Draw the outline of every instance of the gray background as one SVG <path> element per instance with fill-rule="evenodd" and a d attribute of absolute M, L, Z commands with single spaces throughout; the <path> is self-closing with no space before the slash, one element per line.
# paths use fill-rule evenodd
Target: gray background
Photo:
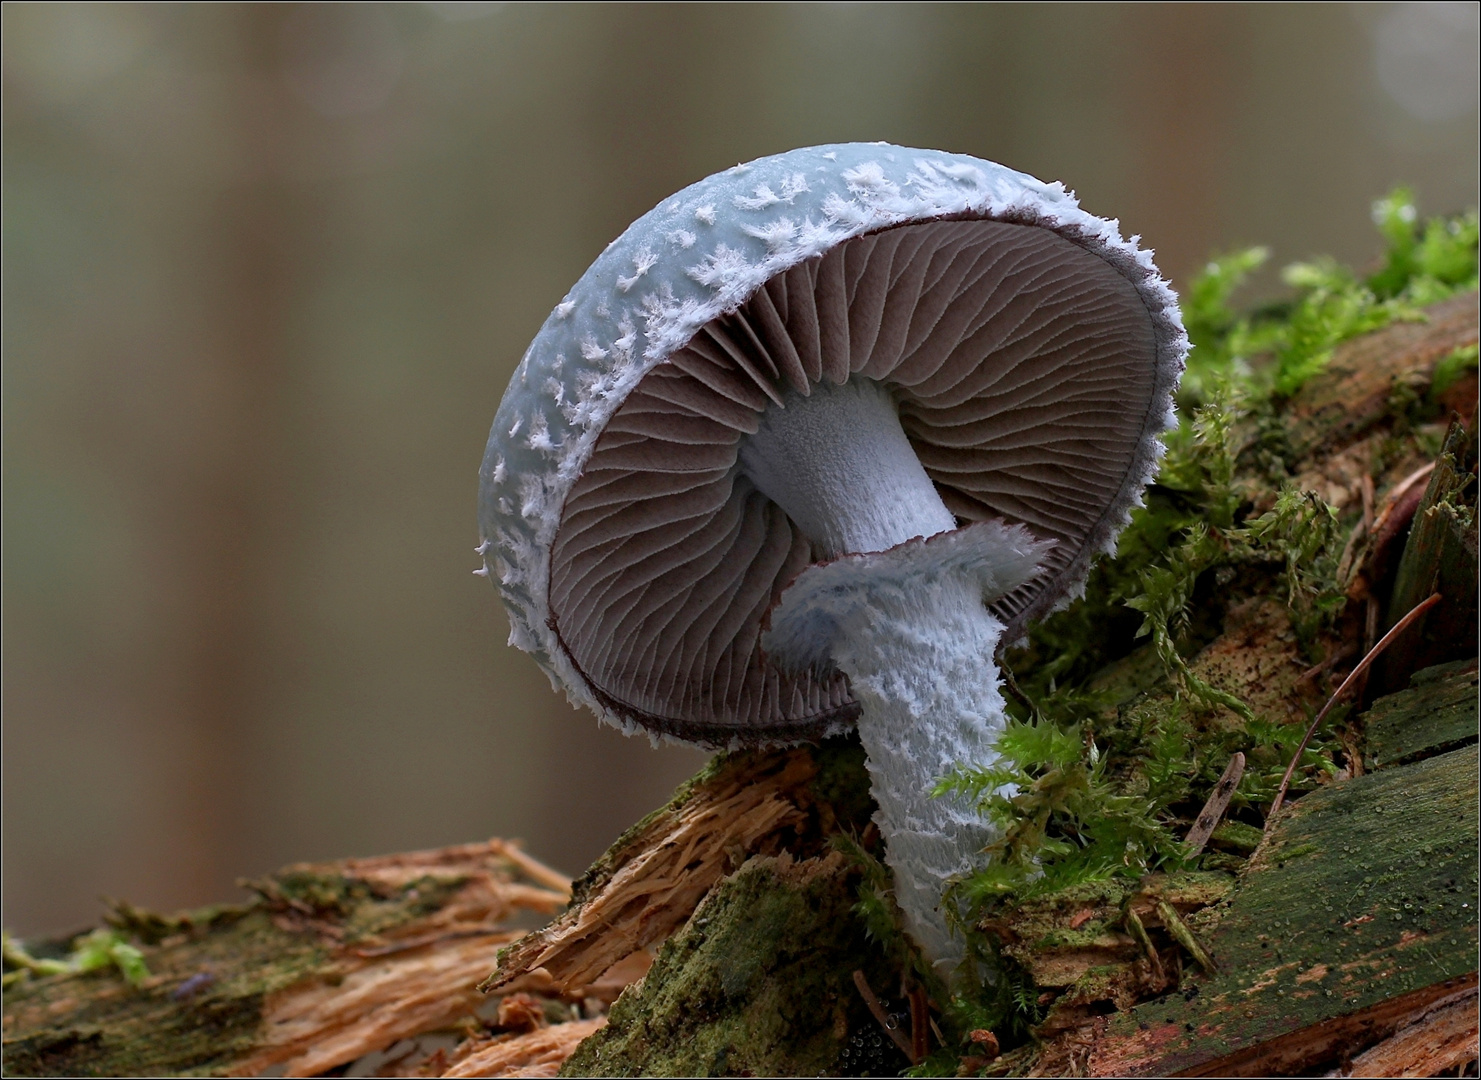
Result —
<path fill-rule="evenodd" d="M 473 556 L 476 467 L 507 376 L 546 314 L 607 241 L 667 193 L 735 162 L 809 143 L 879 139 L 977 154 L 1076 188 L 1087 207 L 1142 235 L 1177 285 L 1217 249 L 1269 242 L 1277 263 L 1325 252 L 1362 265 L 1377 253 L 1368 204 L 1398 181 L 1413 184 L 1425 212 L 1473 207 L 1477 197 L 1477 5 L 1005 6 L 63 5 L 4 6 L 4 924 L 23 933 L 69 929 L 96 917 L 100 893 L 165 908 L 233 897 L 235 879 L 290 862 L 515 835 L 553 864 L 575 872 L 702 761 L 701 754 L 624 739 L 555 697 L 531 661 L 506 647 L 507 624 Z M 1279 290 L 1267 273 L 1252 292 Z"/>

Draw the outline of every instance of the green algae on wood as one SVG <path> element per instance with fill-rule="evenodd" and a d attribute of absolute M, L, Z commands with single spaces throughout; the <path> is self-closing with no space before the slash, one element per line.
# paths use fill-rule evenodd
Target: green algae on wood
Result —
<path fill-rule="evenodd" d="M 1277 822 L 1206 941 L 1221 970 L 1215 977 L 1185 976 L 1184 994 L 1142 1004 L 1109 1019 L 1090 1060 L 1092 1074 L 1161 1075 L 1192 1069 L 1235 1052 L 1341 1017 L 1359 1014 L 1393 998 L 1475 975 L 1477 942 L 1477 752 L 1474 746 L 1322 788 L 1302 798 Z"/>
<path fill-rule="evenodd" d="M 330 965 L 332 944 L 318 934 L 281 928 L 270 911 L 258 908 L 225 923 L 203 920 L 207 932 L 150 950 L 147 958 L 154 975 L 136 990 L 113 972 L 39 979 L 7 991 L 5 1007 L 4 1070 L 10 1076 L 223 1075 L 256 1047 L 266 997 Z"/>
<path fill-rule="evenodd" d="M 852 981 L 852 971 L 862 969 L 875 987 L 887 994 L 895 975 L 884 966 L 882 950 L 868 940 L 862 923 L 852 911 L 856 874 L 839 853 L 797 862 L 785 856 L 753 858 L 712 892 L 683 929 L 664 944 L 646 978 L 625 990 L 612 1009 L 607 1027 L 584 1041 L 562 1069 L 562 1076 L 770 1076 L 835 1074 L 850 1033 L 873 1022 Z"/>
<path fill-rule="evenodd" d="M 1410 688 L 1380 699 L 1373 704 L 1365 718 L 1368 750 L 1372 768 L 1381 768 L 1404 763 L 1475 742 L 1478 736 L 1478 676 L 1476 659 L 1469 659 L 1428 668 L 1412 677 Z"/>
<path fill-rule="evenodd" d="M 250 904 L 160 916 L 121 903 L 108 918 L 115 931 L 138 940 L 151 974 L 133 987 L 112 969 L 25 979 L 6 989 L 4 1004 L 4 1068 L 7 1076 L 256 1075 L 277 1064 L 306 1076 L 344 1065 L 402 1038 L 471 1018 L 479 1001 L 471 986 L 497 946 L 518 934 L 502 922 L 521 908 L 548 914 L 566 901 L 556 876 L 510 845 L 498 840 L 429 852 L 291 868 L 252 885 L 258 897 Z M 343 1011 L 341 1001 L 358 1002 L 361 1013 Z"/>

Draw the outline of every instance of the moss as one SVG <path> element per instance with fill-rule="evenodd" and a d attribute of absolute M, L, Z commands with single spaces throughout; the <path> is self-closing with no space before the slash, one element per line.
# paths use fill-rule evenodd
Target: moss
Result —
<path fill-rule="evenodd" d="M 846 735 L 825 740 L 813 751 L 818 773 L 808 786 L 809 797 L 820 818 L 817 827 L 824 836 L 838 832 L 863 834 L 877 808 L 873 798 L 865 765 L 865 753 L 856 732 L 851 732 Z"/>
<path fill-rule="evenodd" d="M 835 1074 L 851 1034 L 874 1025 L 852 981 L 852 971 L 863 969 L 878 992 L 887 994 L 894 978 L 851 910 L 855 871 L 837 854 L 797 863 L 783 858 L 753 858 L 715 889 L 681 932 L 664 944 L 646 978 L 622 993 L 604 1030 L 584 1041 L 562 1070 L 563 1076 L 714 1076 Z"/>
<path fill-rule="evenodd" d="M 171 914 L 163 914 L 139 907 L 125 901 L 113 901 L 103 920 L 115 929 L 136 939 L 143 945 L 153 946 L 170 937 L 226 926 L 242 918 L 252 910 L 250 905 L 228 904 L 216 904 Z"/>
<path fill-rule="evenodd" d="M 331 955 L 318 934 L 283 930 L 266 910 L 259 908 L 205 933 L 145 950 L 153 976 L 140 988 L 131 988 L 120 976 L 107 972 L 35 980 L 6 993 L 7 1031 L 26 1031 L 24 1036 L 4 1040 L 6 1074 L 41 1076 L 219 1075 L 257 1044 L 264 998 L 328 964 Z M 177 995 L 186 980 L 204 973 L 211 977 L 196 994 Z M 65 1020 L 54 1026 L 44 1018 L 60 1014 Z"/>
<path fill-rule="evenodd" d="M 1184 416 L 1144 507 L 1134 513 L 1114 556 L 1092 571 L 1083 599 L 1032 628 L 1027 644 L 1007 652 L 1013 718 L 996 769 L 962 768 L 954 787 L 978 794 L 1006 834 L 994 864 L 954 887 L 1011 968 L 1059 988 L 1076 972 L 1063 958 L 1110 947 L 1105 934 L 1120 924 L 1104 910 L 1113 896 L 1131 897 L 1148 871 L 1181 871 L 1185 858 L 1170 838 L 1184 834 L 1234 752 L 1244 752 L 1247 766 L 1224 823 L 1200 861 L 1205 870 L 1252 870 L 1238 856 L 1259 848 L 1261 805 L 1269 802 L 1320 699 L 1309 670 L 1362 637 L 1361 610 L 1347 611 L 1350 568 L 1341 564 L 1357 514 L 1344 516 L 1292 482 L 1299 470 L 1325 467 L 1322 457 L 1363 437 L 1390 456 L 1373 467 L 1412 469 L 1438 409 L 1429 370 L 1466 372 L 1474 350 L 1474 303 L 1455 294 L 1476 287 L 1475 215 L 1420 222 L 1406 193 L 1398 191 L 1374 211 L 1389 248 L 1381 270 L 1365 278 L 1321 261 L 1287 269 L 1292 299 L 1242 315 L 1229 306 L 1232 294 L 1265 253 L 1251 250 L 1214 261 L 1188 292 L 1184 315 L 1196 346 L 1179 400 Z M 1320 793 L 1360 745 L 1361 734 L 1340 706 L 1301 756 L 1291 790 Z M 1332 360 L 1338 344 L 1389 323 L 1396 325 L 1342 348 L 1343 363 L 1305 394 L 1297 392 Z M 1285 845 L 1281 857 L 1293 867 L 1322 860 L 1314 843 Z M 1105 989 L 1092 979 L 1065 1003 L 1082 1001 Z M 1208 898 L 1196 926 L 1217 923 L 1215 900 Z M 1005 781 L 1017 786 L 1011 799 L 990 794 Z"/>
<path fill-rule="evenodd" d="M 1263 830 L 1238 821 L 1226 821 L 1216 828 L 1211 836 L 1211 843 L 1237 852 L 1250 853 L 1257 849 L 1264 836 Z"/>

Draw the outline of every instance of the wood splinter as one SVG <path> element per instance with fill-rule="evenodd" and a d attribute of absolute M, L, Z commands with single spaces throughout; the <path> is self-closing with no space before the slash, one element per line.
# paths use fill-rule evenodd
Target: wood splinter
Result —
<path fill-rule="evenodd" d="M 1183 946 L 1206 973 L 1212 975 L 1217 974 L 1217 968 L 1213 959 L 1198 941 L 1190 928 L 1173 907 L 1166 900 L 1157 900 L 1157 910 L 1169 932 Z"/>
<path fill-rule="evenodd" d="M 1124 924 L 1131 935 L 1139 944 L 1148 958 L 1152 970 L 1159 983 L 1165 979 L 1164 970 L 1159 956 L 1142 922 L 1134 910 L 1129 905 L 1125 912 Z"/>
<path fill-rule="evenodd" d="M 1191 859 L 1200 854 L 1222 818 L 1242 777 L 1245 765 L 1245 755 L 1241 752 L 1236 752 L 1231 759 L 1186 838 L 1184 844 L 1184 858 Z"/>

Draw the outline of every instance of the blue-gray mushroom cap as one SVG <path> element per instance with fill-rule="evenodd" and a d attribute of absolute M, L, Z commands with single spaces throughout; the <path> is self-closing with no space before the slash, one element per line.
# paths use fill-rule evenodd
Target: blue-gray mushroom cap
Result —
<path fill-rule="evenodd" d="M 1110 550 L 1156 468 L 1188 346 L 1175 296 L 1135 237 L 1123 239 L 1117 222 L 1088 214 L 1067 189 L 971 156 L 872 143 L 804 148 L 742 164 L 689 186 L 647 213 L 607 247 L 548 317 L 521 360 L 497 411 L 480 474 L 480 552 L 509 612 L 512 644 L 529 652 L 572 701 L 625 730 L 719 746 L 793 741 L 840 729 L 858 715 L 842 676 L 791 676 L 773 669 L 759 644 L 765 613 L 797 570 L 818 557 L 778 509 L 746 485 L 721 442 L 707 434 L 715 415 L 738 442 L 746 424 L 720 415 L 751 392 L 762 409 L 776 386 L 859 372 L 893 387 L 908 435 L 960 523 L 998 518 L 1057 544 L 1048 573 L 999 603 L 1010 641 L 1032 620 L 1080 593 L 1093 555 Z M 621 512 L 648 531 L 649 540 L 628 542 L 614 532 L 615 501 L 652 475 L 663 497 Z M 848 353 L 848 326 L 830 331 L 824 302 L 851 305 L 854 359 L 828 359 L 830 332 Z M 966 437 L 986 425 L 999 434 L 986 450 Z M 1056 350 L 1071 358 L 1065 367 L 1030 360 Z M 948 323 L 953 338 L 933 344 L 930 335 Z M 716 395 L 717 406 L 690 403 L 695 393 Z M 728 546 L 711 557 L 700 534 Z M 695 464 L 671 464 L 695 448 Z M 914 290 L 893 305 L 893 290 Z"/>

